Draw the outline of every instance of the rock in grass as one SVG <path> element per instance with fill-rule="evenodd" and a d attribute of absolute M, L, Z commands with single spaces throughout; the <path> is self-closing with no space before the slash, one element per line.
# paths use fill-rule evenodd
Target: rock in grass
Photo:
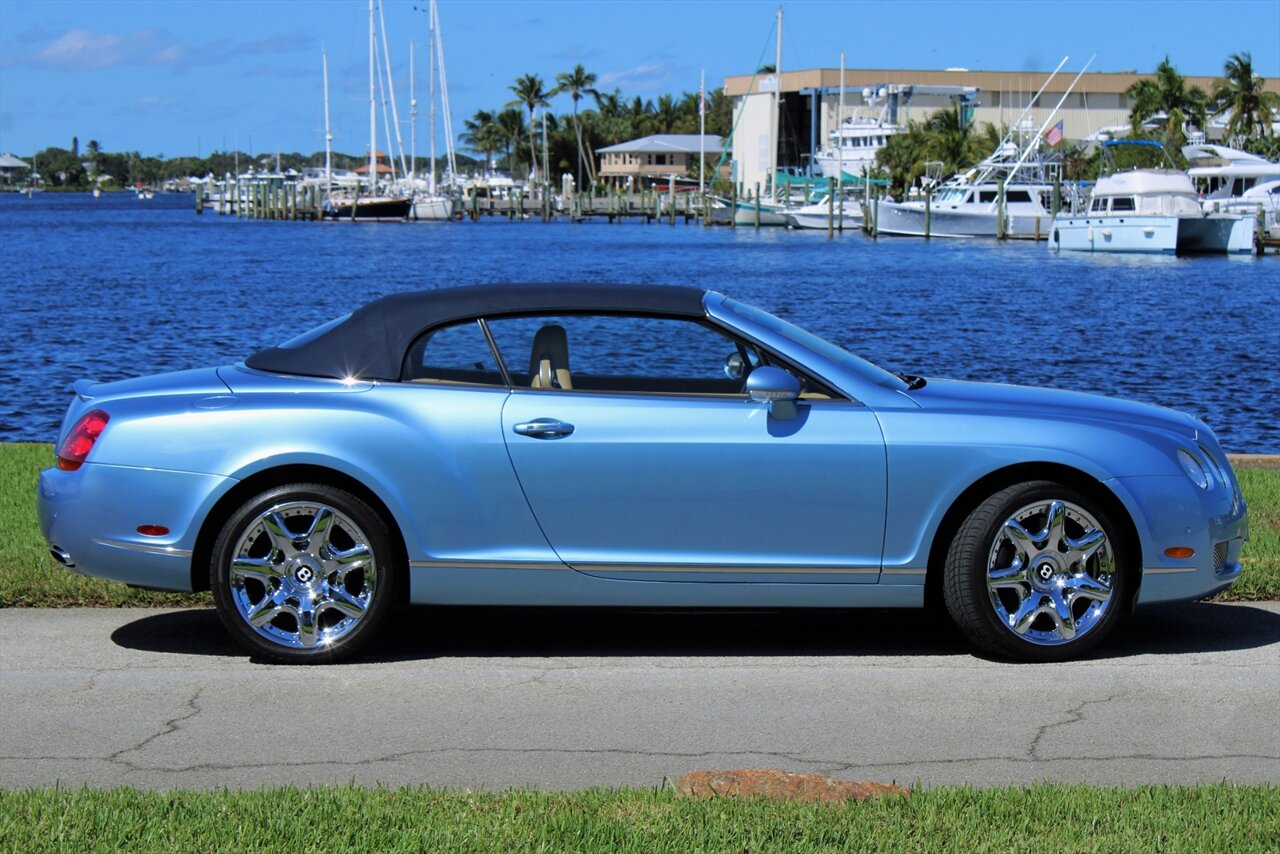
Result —
<path fill-rule="evenodd" d="M 817 774 L 794 773 L 770 769 L 742 769 L 738 770 L 701 770 L 690 772 L 680 777 L 676 784 L 676 790 L 681 797 L 707 799 L 722 797 L 750 798 L 761 797 L 776 801 L 831 802 L 861 801 L 871 797 L 894 795 L 909 797 L 909 790 L 900 786 L 869 781 L 853 781 L 837 779 Z"/>

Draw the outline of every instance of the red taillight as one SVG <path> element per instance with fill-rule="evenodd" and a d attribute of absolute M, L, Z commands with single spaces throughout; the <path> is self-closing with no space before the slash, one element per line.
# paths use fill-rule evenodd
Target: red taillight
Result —
<path fill-rule="evenodd" d="M 74 471 L 80 468 L 88 454 L 105 428 L 110 416 L 103 410 L 92 410 L 80 419 L 66 437 L 58 449 L 58 467 L 63 470 Z"/>

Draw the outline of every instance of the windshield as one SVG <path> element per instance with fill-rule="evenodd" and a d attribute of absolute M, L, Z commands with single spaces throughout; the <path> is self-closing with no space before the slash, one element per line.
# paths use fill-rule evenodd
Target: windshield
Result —
<path fill-rule="evenodd" d="M 726 297 L 723 304 L 727 309 L 812 352 L 824 359 L 869 381 L 894 390 L 905 390 L 909 385 L 899 378 L 868 361 L 804 329 L 756 308 Z"/>

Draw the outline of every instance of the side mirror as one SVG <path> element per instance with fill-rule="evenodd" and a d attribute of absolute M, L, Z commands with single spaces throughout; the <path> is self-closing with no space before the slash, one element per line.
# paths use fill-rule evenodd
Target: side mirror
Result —
<path fill-rule="evenodd" d="M 746 391 L 749 399 L 754 402 L 768 403 L 770 415 L 783 420 L 794 418 L 797 413 L 794 401 L 799 397 L 801 389 L 799 380 L 788 372 L 774 366 L 761 366 L 752 371 L 746 382 Z"/>

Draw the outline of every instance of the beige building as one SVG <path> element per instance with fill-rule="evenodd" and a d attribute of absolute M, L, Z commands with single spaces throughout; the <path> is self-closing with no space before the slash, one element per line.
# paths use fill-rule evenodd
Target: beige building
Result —
<path fill-rule="evenodd" d="M 714 162 L 719 156 L 723 142 L 720 136 L 691 134 L 663 134 L 643 138 L 597 149 L 601 161 L 598 175 L 616 186 L 637 185 L 643 180 L 654 180 L 687 174 L 692 163 L 695 167 L 701 150 Z M 727 177 L 727 170 L 722 170 Z"/>
<path fill-rule="evenodd" d="M 773 74 L 732 76 L 725 79 L 725 92 L 732 100 L 736 130 L 732 144 L 737 180 L 748 186 L 767 180 L 769 159 L 770 115 L 776 89 L 780 95 L 777 165 L 804 168 L 838 125 L 840 74 L 839 69 L 810 69 Z M 857 110 L 866 115 L 868 98 L 883 91 L 900 124 L 925 119 L 935 111 L 951 107 L 953 97 L 962 89 L 972 90 L 962 96 L 972 108 L 971 122 L 1010 126 L 1026 108 L 1049 76 L 1050 71 L 1024 72 L 972 71 L 951 68 L 943 71 L 868 69 L 845 69 L 844 76 L 846 119 Z M 1138 80 L 1152 78 L 1151 74 L 1084 73 L 1061 105 L 1058 117 L 1064 122 L 1063 134 L 1069 140 L 1085 140 L 1106 127 L 1127 126 L 1130 107 L 1126 92 Z M 1029 117 L 1037 129 L 1045 123 L 1078 73 L 1064 67 L 1030 108 Z M 1213 77 L 1186 77 L 1187 84 L 1211 93 L 1219 79 Z M 1280 79 L 1267 79 L 1265 88 L 1280 95 Z"/>

